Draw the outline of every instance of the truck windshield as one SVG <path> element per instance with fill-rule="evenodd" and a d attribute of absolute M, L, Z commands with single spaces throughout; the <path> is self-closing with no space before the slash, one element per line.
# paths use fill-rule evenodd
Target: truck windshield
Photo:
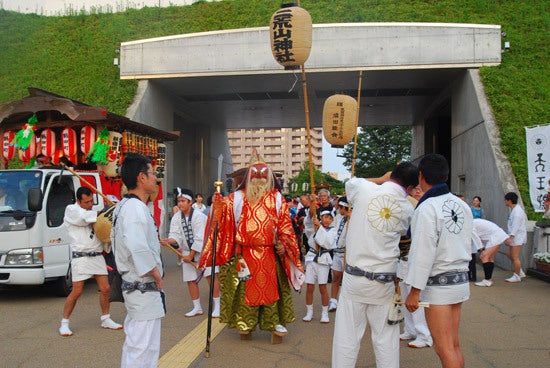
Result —
<path fill-rule="evenodd" d="M 0 231 L 10 231 L 23 230 L 29 228 L 34 224 L 35 214 L 29 211 L 27 205 L 28 190 L 31 188 L 40 188 L 42 179 L 42 172 L 33 170 L 9 170 L 5 171 L 0 171 Z"/>

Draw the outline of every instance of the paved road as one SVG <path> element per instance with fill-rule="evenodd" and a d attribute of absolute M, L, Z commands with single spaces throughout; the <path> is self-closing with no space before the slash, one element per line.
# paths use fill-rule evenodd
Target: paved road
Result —
<path fill-rule="evenodd" d="M 69 367 L 103 368 L 119 366 L 121 348 L 124 338 L 124 332 L 100 329 L 98 295 L 95 282 L 88 282 L 71 318 L 71 328 L 76 335 L 68 338 L 59 337 L 58 330 L 64 299 L 52 296 L 46 288 L 30 287 L 0 290 L 0 309 L 2 317 L 2 326 L 0 330 L 0 368 Z M 251 341 L 241 341 L 235 331 L 224 328 L 211 343 L 210 357 L 206 358 L 201 350 L 205 342 L 205 335 L 196 331 L 204 325 L 204 317 L 184 318 L 183 314 L 192 307 L 188 294 L 181 280 L 181 273 L 172 254 L 164 253 L 167 270 L 165 285 L 168 297 L 168 314 L 163 321 L 162 331 L 161 354 L 167 356 L 177 348 L 182 359 L 180 363 L 164 360 L 162 367 L 237 367 L 241 368 L 274 367 L 288 368 L 329 367 L 334 315 L 329 325 L 318 323 L 320 306 L 318 291 L 315 295 L 315 320 L 309 323 L 302 322 L 301 318 L 305 310 L 303 294 L 295 293 L 296 322 L 288 326 L 290 333 L 281 345 L 271 345 L 269 333 L 255 332 Z M 472 298 L 464 305 L 461 328 L 461 343 L 467 367 L 531 367 L 550 367 L 550 284 L 529 276 L 522 284 L 506 284 L 504 280 L 509 272 L 497 270 L 495 274 L 495 285 L 490 288 L 472 287 Z M 439 362 L 432 348 L 409 349 L 403 341 L 401 345 L 401 366 L 408 368 L 439 367 Z M 374 367 L 374 359 L 369 336 L 366 332 L 357 367 Z M 126 313 L 121 303 L 112 303 L 111 312 L 114 321 L 122 322 Z M 206 310 L 207 283 L 201 281 L 201 296 Z M 179 343 L 187 334 L 192 334 L 184 343 Z"/>

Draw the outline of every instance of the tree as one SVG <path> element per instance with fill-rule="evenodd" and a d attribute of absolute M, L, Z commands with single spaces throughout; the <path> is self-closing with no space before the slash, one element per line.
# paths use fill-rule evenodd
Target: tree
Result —
<path fill-rule="evenodd" d="M 303 163 L 297 176 L 290 178 L 288 186 L 289 190 L 289 195 L 295 197 L 303 194 L 307 194 L 311 193 L 310 183 L 309 160 Z M 329 185 L 331 193 L 340 194 L 344 192 L 344 183 L 334 178 L 333 177 L 314 168 L 314 181 L 315 185 L 324 184 Z"/>
<path fill-rule="evenodd" d="M 406 126 L 383 126 L 381 127 L 371 127 L 361 128 L 357 138 L 357 147 L 354 176 L 359 177 L 377 177 L 382 175 L 386 172 L 392 170 L 398 162 L 410 159 L 412 136 L 412 131 L 410 127 Z M 344 147 L 343 156 L 345 157 L 344 166 L 351 171 L 354 143 L 350 143 Z"/>

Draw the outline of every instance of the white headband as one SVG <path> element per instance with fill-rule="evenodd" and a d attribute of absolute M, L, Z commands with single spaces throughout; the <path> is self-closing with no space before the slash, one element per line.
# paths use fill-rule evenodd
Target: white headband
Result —
<path fill-rule="evenodd" d="M 192 197 L 187 194 L 183 194 L 181 188 L 179 187 L 175 188 L 177 189 L 177 197 L 183 197 L 191 201 L 192 201 Z"/>
<path fill-rule="evenodd" d="M 332 217 L 332 212 L 329 210 L 324 210 L 320 212 L 320 216 L 327 215 L 331 215 Z"/>
<path fill-rule="evenodd" d="M 339 203 L 338 201 L 339 205 L 347 207 L 349 206 L 347 202 L 339 201 Z"/>

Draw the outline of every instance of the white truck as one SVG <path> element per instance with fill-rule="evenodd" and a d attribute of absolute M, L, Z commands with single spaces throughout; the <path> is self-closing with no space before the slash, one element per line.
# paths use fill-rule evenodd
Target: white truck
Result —
<path fill-rule="evenodd" d="M 84 184 L 75 176 L 66 170 L 43 168 L 45 169 L 0 170 L 0 285 L 31 285 L 52 284 L 56 293 L 62 296 L 68 295 L 72 289 L 70 260 L 69 237 L 63 223 L 64 212 L 67 205 L 75 202 L 77 189 Z M 101 191 L 101 184 L 98 172 L 78 172 L 84 179 Z M 94 210 L 104 209 L 104 198 L 94 193 Z"/>

